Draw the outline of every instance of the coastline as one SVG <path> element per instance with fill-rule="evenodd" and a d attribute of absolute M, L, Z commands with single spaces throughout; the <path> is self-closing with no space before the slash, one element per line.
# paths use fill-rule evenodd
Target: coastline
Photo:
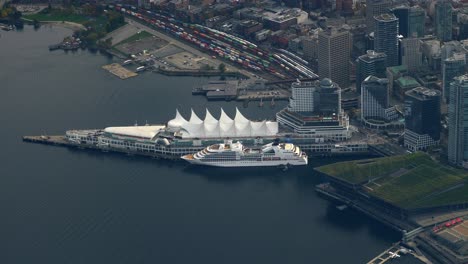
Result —
<path fill-rule="evenodd" d="M 73 22 L 65 21 L 39 21 L 40 24 L 43 24 L 55 26 L 59 26 L 73 30 L 79 30 L 86 29 L 86 27 L 81 24 Z M 33 23 L 33 20 L 28 19 L 24 18 L 20 18 L 23 20 L 29 23 Z"/>

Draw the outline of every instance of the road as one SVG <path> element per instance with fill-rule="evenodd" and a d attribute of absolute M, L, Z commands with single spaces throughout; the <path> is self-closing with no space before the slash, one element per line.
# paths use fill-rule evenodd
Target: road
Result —
<path fill-rule="evenodd" d="M 112 45 L 115 45 L 137 33 L 139 31 L 138 27 L 132 24 L 127 24 L 107 34 L 103 39 L 107 39 L 112 38 Z"/>

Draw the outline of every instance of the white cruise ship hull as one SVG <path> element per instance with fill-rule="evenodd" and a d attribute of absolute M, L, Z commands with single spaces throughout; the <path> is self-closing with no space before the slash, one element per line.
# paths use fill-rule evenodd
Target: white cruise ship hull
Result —
<path fill-rule="evenodd" d="M 245 161 L 241 160 L 231 161 L 219 161 L 213 162 L 197 160 L 198 159 L 186 159 L 182 157 L 183 159 L 192 164 L 199 165 L 218 167 L 266 167 L 283 166 L 287 165 L 294 166 L 307 165 L 308 163 L 307 158 L 305 158 L 294 160 L 285 160 L 263 161 Z"/>

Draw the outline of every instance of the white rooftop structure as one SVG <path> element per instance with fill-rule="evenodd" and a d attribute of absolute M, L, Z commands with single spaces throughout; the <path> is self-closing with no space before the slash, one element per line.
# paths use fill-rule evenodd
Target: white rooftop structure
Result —
<path fill-rule="evenodd" d="M 165 128 L 165 126 L 157 125 L 148 125 L 144 126 L 135 126 L 113 127 L 108 127 L 104 129 L 104 132 L 110 133 L 119 136 L 134 137 L 144 139 L 151 139 L 158 134 L 161 130 Z"/>
<path fill-rule="evenodd" d="M 244 117 L 236 107 L 236 114 L 233 120 L 221 108 L 221 114 L 219 120 L 213 117 L 207 108 L 206 111 L 205 119 L 201 120 L 192 109 L 190 119 L 187 121 L 176 109 L 176 114 L 175 118 L 169 121 L 167 128 L 168 129 L 178 133 L 182 138 L 209 138 L 232 137 L 254 137 L 275 136 L 278 132 L 278 123 L 273 121 L 263 121 L 257 122 L 251 121 Z"/>

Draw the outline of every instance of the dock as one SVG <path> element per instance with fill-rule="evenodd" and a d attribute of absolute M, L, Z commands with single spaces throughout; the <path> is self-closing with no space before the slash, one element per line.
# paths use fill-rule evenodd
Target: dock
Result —
<path fill-rule="evenodd" d="M 83 149 L 92 151 L 109 152 L 122 153 L 128 155 L 142 156 L 149 157 L 155 159 L 180 160 L 180 156 L 167 155 L 160 153 L 151 153 L 147 152 L 135 151 L 125 149 L 113 148 L 108 147 L 104 149 L 98 145 L 86 144 L 79 144 L 68 141 L 64 135 L 42 135 L 40 136 L 23 136 L 22 139 L 25 142 L 55 146 L 66 147 L 74 149 Z"/>
<path fill-rule="evenodd" d="M 106 70 L 123 80 L 129 78 L 137 76 L 138 74 L 129 70 L 128 70 L 119 64 L 117 63 L 112 63 L 114 64 L 105 65 L 101 67 Z"/>
<path fill-rule="evenodd" d="M 430 263 L 426 257 L 414 251 L 403 246 L 402 246 L 400 242 L 394 244 L 389 248 L 371 260 L 366 264 L 374 264 L 395 263 L 397 262 L 402 263 Z"/>

